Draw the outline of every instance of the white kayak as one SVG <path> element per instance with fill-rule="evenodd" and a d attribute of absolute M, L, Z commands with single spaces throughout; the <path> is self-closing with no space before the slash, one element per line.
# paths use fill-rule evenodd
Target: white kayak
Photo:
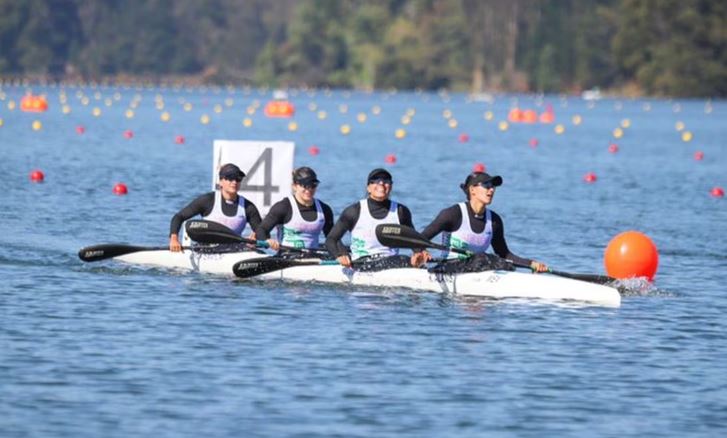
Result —
<path fill-rule="evenodd" d="M 433 274 L 424 269 L 410 268 L 398 268 L 372 272 L 362 272 L 336 265 L 317 265 L 292 267 L 253 277 L 258 280 L 281 280 L 299 282 L 315 282 L 362 286 L 402 288 L 451 294 L 497 298 L 524 298 L 553 301 L 574 301 L 609 307 L 620 307 L 621 294 L 613 287 L 546 274 L 536 274 L 512 271 L 488 271 L 472 273 L 446 274 Z M 187 250 L 183 253 L 172 253 L 168 251 L 141 251 L 114 258 L 126 263 L 233 276 L 233 265 L 239 261 L 262 257 L 261 253 L 253 251 L 218 253 L 203 253 Z"/>

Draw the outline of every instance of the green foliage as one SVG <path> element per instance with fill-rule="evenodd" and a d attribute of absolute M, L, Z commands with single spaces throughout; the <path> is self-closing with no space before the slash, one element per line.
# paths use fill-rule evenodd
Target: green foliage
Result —
<path fill-rule="evenodd" d="M 575 91 L 596 86 L 603 88 L 627 86 L 650 94 L 680 96 L 727 96 L 727 2 L 720 0 L 457 0 L 205 0 L 0 0 L 0 75 L 39 75 L 96 79 L 125 75 L 155 78 L 192 75 L 208 81 L 280 86 L 295 85 L 375 88 L 451 88 L 457 90 Z"/>

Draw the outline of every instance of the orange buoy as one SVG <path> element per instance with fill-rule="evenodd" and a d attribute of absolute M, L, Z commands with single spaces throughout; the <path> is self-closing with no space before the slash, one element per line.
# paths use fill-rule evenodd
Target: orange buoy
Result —
<path fill-rule="evenodd" d="M 521 110 L 518 108 L 513 108 L 509 111 L 508 116 L 508 120 L 513 123 L 517 123 L 521 122 L 523 118 L 523 114 Z"/>
<path fill-rule="evenodd" d="M 275 100 L 267 103 L 264 109 L 264 113 L 267 117 L 276 118 L 287 118 L 292 117 L 295 113 L 295 109 L 293 104 L 287 101 L 281 101 Z"/>
<path fill-rule="evenodd" d="M 395 154 L 391 153 L 393 154 L 390 154 L 386 155 L 385 160 L 386 163 L 390 164 L 394 164 L 397 162 L 397 158 Z"/>
<path fill-rule="evenodd" d="M 656 246 L 649 237 L 644 234 L 637 231 L 627 231 L 616 236 L 609 243 L 605 251 L 604 258 L 604 262 L 607 273 L 611 276 L 620 279 L 636 277 L 645 277 L 652 281 L 657 270 L 658 266 L 658 252 Z"/>
<path fill-rule="evenodd" d="M 39 183 L 44 181 L 44 174 L 41 170 L 37 169 L 34 170 L 30 172 L 30 180 L 33 182 Z"/>
<path fill-rule="evenodd" d="M 523 111 L 521 117 L 521 122 L 526 123 L 531 123 L 529 124 L 536 123 L 538 120 L 538 116 L 537 112 L 531 109 L 530 109 Z"/>
<path fill-rule="evenodd" d="M 711 196 L 718 198 L 720 198 L 724 197 L 725 193 L 723 188 L 718 186 L 715 187 L 714 186 L 710 192 Z"/>
<path fill-rule="evenodd" d="M 540 114 L 539 119 L 540 123 L 549 124 L 549 123 L 553 123 L 555 118 L 554 113 L 551 111 L 547 111 Z"/>
<path fill-rule="evenodd" d="M 309 155 L 316 156 L 320 153 L 320 148 L 315 145 L 313 145 L 308 148 Z"/>
<path fill-rule="evenodd" d="M 475 163 L 473 167 L 473 172 L 480 172 L 484 173 L 486 171 L 486 167 L 483 163 L 477 162 L 479 163 Z"/>
<path fill-rule="evenodd" d="M 45 112 L 48 108 L 48 104 L 46 98 L 43 96 L 39 96 L 28 94 L 21 99 L 21 103 L 20 107 L 22 112 Z"/>
<path fill-rule="evenodd" d="M 589 172 L 584 175 L 583 180 L 588 183 L 593 183 L 597 181 L 597 176 L 596 174 L 592 172 Z"/>
<path fill-rule="evenodd" d="M 125 195 L 128 193 L 128 189 L 126 185 L 123 183 L 118 183 L 114 185 L 113 189 L 113 193 L 117 195 Z"/>

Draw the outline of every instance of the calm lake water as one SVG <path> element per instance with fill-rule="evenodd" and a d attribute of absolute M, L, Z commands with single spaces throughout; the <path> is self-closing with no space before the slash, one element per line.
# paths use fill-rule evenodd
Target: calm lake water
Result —
<path fill-rule="evenodd" d="M 15 110 L 26 88 L 7 85 L 0 88 L 0 181 L 2 185 L 0 223 L 0 435 L 4 437 L 395 436 L 668 436 L 722 436 L 727 430 L 727 294 L 724 277 L 727 266 L 727 199 L 709 196 L 713 186 L 727 187 L 727 105 L 724 101 L 603 99 L 591 105 L 577 97 L 496 95 L 493 102 L 472 102 L 458 94 L 295 92 L 297 131 L 288 130 L 289 120 L 265 119 L 261 109 L 272 93 L 239 89 L 64 88 L 70 113 L 64 114 L 60 87 L 32 88 L 49 96 L 50 110 L 40 115 Z M 337 212 L 363 196 L 366 174 L 394 153 L 395 198 L 412 208 L 416 227 L 424 227 L 440 209 L 462 200 L 458 185 L 477 162 L 505 179 L 491 207 L 503 216 L 510 249 L 564 271 L 603 273 L 603 251 L 612 237 L 631 228 L 648 234 L 660 249 L 660 265 L 654 286 L 624 297 L 621 309 L 465 299 L 409 291 L 303 285 L 248 283 L 218 277 L 131 267 L 113 262 L 84 264 L 75 256 L 80 247 L 103 242 L 165 245 L 171 215 L 193 197 L 209 189 L 213 139 L 289 140 L 296 143 L 295 164 L 314 166 L 322 182 L 318 194 Z M 552 124 L 498 126 L 514 105 L 542 112 L 551 104 L 557 120 Z M 36 167 L 46 172 L 45 184 L 32 184 L 27 175 Z M 129 186 L 128 196 L 114 196 L 112 186 L 120 180 Z M 582 181 L 588 171 L 598 175 L 595 184 Z M 307 153 L 312 144 L 321 148 L 317 157 Z M 352 127 L 349 136 L 339 133 L 343 123 Z M 394 137 L 398 127 L 407 130 L 404 139 Z M 681 140 L 684 130 L 694 134 L 691 142 Z M 251 115 L 246 110 L 258 100 L 260 107 Z M 610 143 L 618 144 L 619 153 L 608 153 Z M 613 131 L 620 126 L 625 134 L 616 140 Z"/>

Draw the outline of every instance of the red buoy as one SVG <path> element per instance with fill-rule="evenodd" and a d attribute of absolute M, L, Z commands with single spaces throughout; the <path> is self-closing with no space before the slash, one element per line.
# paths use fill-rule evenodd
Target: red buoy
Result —
<path fill-rule="evenodd" d="M 460 135 L 459 133 L 458 139 L 460 143 L 465 143 L 469 141 L 470 140 L 470 136 L 466 133 L 461 133 Z"/>
<path fill-rule="evenodd" d="M 133 138 L 134 134 L 132 130 L 126 130 L 123 132 L 123 136 L 127 139 L 129 139 Z"/>
<path fill-rule="evenodd" d="M 604 262 L 607 273 L 611 276 L 620 279 L 636 277 L 645 277 L 652 281 L 657 270 L 658 266 L 658 252 L 656 247 L 649 237 L 637 231 L 627 231 L 616 236 L 609 243 L 605 251 L 604 258 Z"/>
<path fill-rule="evenodd" d="M 394 164 L 397 162 L 397 158 L 395 154 L 391 153 L 391 154 L 386 155 L 385 160 L 386 163 L 390 164 Z"/>
<path fill-rule="evenodd" d="M 317 156 L 320 152 L 320 148 L 319 147 L 315 145 L 311 145 L 308 149 L 309 154 L 313 156 Z"/>
<path fill-rule="evenodd" d="M 174 140 L 176 144 L 184 144 L 185 142 L 185 137 L 182 135 L 176 135 Z"/>
<path fill-rule="evenodd" d="M 597 176 L 596 174 L 592 172 L 589 172 L 584 175 L 583 180 L 588 183 L 593 183 L 597 181 Z"/>
<path fill-rule="evenodd" d="M 44 174 L 41 170 L 37 169 L 36 169 L 30 172 L 30 180 L 33 182 L 39 183 L 44 181 Z"/>
<path fill-rule="evenodd" d="M 723 188 L 718 186 L 714 186 L 710 192 L 711 196 L 718 198 L 720 198 L 724 197 L 725 193 Z"/>
<path fill-rule="evenodd" d="M 486 167 L 485 166 L 483 163 L 477 162 L 479 163 L 475 163 L 473 167 L 473 172 L 485 172 Z"/>
<path fill-rule="evenodd" d="M 703 160 L 704 156 L 704 154 L 702 151 L 698 151 L 694 153 L 694 160 L 699 161 Z"/>
<path fill-rule="evenodd" d="M 117 195 L 125 195 L 128 193 L 128 189 L 126 185 L 123 183 L 118 183 L 114 185 L 113 189 L 113 193 Z"/>
<path fill-rule="evenodd" d="M 82 135 L 85 133 L 86 129 L 83 125 L 78 125 L 76 128 L 76 130 L 77 134 Z"/>
<path fill-rule="evenodd" d="M 614 154 L 618 152 L 619 150 L 619 148 L 617 144 L 611 143 L 608 148 L 608 152 Z"/>
<path fill-rule="evenodd" d="M 537 138 L 531 138 L 529 142 L 529 146 L 532 148 L 536 148 L 538 146 L 539 142 Z"/>

